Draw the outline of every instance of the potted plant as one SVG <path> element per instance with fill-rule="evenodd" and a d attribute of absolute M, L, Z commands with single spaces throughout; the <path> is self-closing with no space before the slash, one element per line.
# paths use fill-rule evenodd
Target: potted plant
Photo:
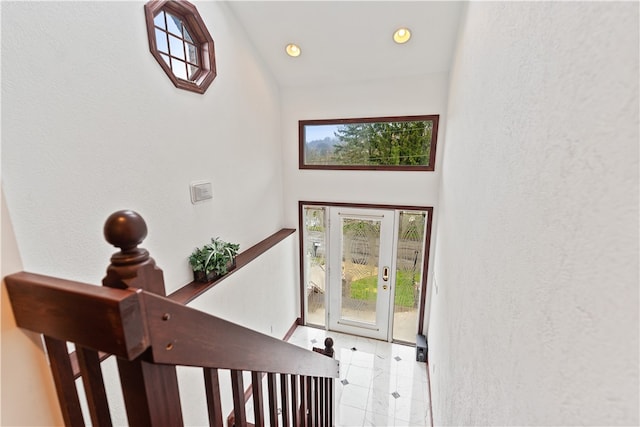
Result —
<path fill-rule="evenodd" d="M 239 248 L 238 244 L 226 242 L 218 238 L 212 238 L 210 243 L 195 249 L 189 257 L 189 261 L 193 271 L 195 280 L 201 282 L 210 282 L 225 274 L 231 269 L 235 267 L 235 261 Z"/>

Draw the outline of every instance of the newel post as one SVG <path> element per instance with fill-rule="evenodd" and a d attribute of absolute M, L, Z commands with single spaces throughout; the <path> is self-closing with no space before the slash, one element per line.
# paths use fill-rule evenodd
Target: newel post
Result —
<path fill-rule="evenodd" d="M 314 347 L 311 349 L 315 352 L 322 354 L 331 358 L 334 358 L 334 342 L 332 338 L 328 337 L 324 340 L 325 349 Z"/>
<path fill-rule="evenodd" d="M 123 289 L 130 288 L 140 288 L 150 292 L 164 296 L 166 295 L 162 270 L 158 268 L 146 249 L 138 247 L 147 235 L 147 227 L 143 218 L 136 212 L 129 210 L 121 210 L 110 215 L 104 224 L 104 234 L 106 241 L 121 250 L 113 254 L 111 258 L 111 263 L 107 269 L 107 274 L 103 281 L 104 286 Z"/>
<path fill-rule="evenodd" d="M 334 344 L 333 339 L 329 337 L 327 337 L 324 342 L 325 345 L 324 354 L 329 357 L 334 358 L 334 347 L 333 349 Z"/>
<path fill-rule="evenodd" d="M 133 361 L 118 358 L 118 366 L 129 426 L 182 426 L 183 423 L 176 370 L 174 366 L 155 364 L 147 361 L 149 356 L 145 353 Z M 147 235 L 147 227 L 143 218 L 136 212 L 129 210 L 122 210 L 114 213 L 106 220 L 104 228 L 104 239 L 121 250 L 111 256 L 111 263 L 103 280 L 103 286 L 125 289 L 136 288 L 164 296 L 166 295 L 162 270 L 158 268 L 147 250 L 138 247 Z"/>

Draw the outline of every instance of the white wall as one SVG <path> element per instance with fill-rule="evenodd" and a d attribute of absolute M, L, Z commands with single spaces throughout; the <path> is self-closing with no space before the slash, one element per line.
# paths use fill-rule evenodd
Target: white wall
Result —
<path fill-rule="evenodd" d="M 209 291 L 189 304 L 193 308 L 208 312 L 238 324 L 277 338 L 283 338 L 296 320 L 299 307 L 299 301 L 291 290 L 298 286 L 296 279 L 299 275 L 297 265 L 292 262 L 298 236 L 296 232 L 253 261 L 246 267 L 239 270 Z"/>
<path fill-rule="evenodd" d="M 283 227 L 280 139 L 280 103 L 277 85 L 260 62 L 224 2 L 195 2 L 215 41 L 218 76 L 204 96 L 176 89 L 149 52 L 143 8 L 145 1 L 130 2 L 2 2 L 2 184 L 13 225 L 2 228 L 15 234 L 17 245 L 3 246 L 1 251 L 22 260 L 24 270 L 99 284 L 114 250 L 102 239 L 102 225 L 111 212 L 126 208 L 138 211 L 145 218 L 150 232 L 143 245 L 164 271 L 167 293 L 192 280 L 187 258 L 193 248 L 217 236 L 240 244 L 242 251 Z M 269 290 L 294 297 L 295 270 L 277 266 L 270 276 L 256 260 L 227 282 L 216 294 L 232 284 L 246 294 L 262 294 L 265 280 L 271 280 Z M 11 399 L 2 399 L 2 413 L 23 413 L 23 419 L 11 418 L 11 425 L 56 425 L 55 415 L 42 414 L 14 403 L 33 401 L 15 377 L 2 377 L 3 390 L 12 390 Z M 27 335 L 5 319 L 11 313 L 3 310 L 3 350 L 11 347 L 10 358 L 3 357 L 3 373 L 17 356 L 25 353 L 42 365 L 44 361 L 41 347 L 31 345 Z M 279 307 L 278 320 L 270 320 L 274 336 L 281 337 L 297 316 L 297 306 L 286 297 Z M 214 201 L 195 206 L 190 203 L 189 182 L 209 178 L 214 184 Z M 295 265 L 290 242 L 275 249 L 284 266 Z M 23 378 L 24 384 L 40 383 L 50 375 L 41 370 Z M 244 324 L 263 330 L 255 315 Z M 3 275 L 22 268 L 13 264 Z"/>
<path fill-rule="evenodd" d="M 531 3 L 470 3 L 462 26 L 451 81 L 436 250 L 435 284 L 429 335 L 434 421 L 439 425 L 638 425 L 638 258 L 638 112 L 638 3 L 575 3 L 535 2 Z"/>
<path fill-rule="evenodd" d="M 43 356 L 43 343 L 38 335 L 17 328 L 3 279 L 2 283 L 1 308 L 0 399 L 2 403 L 0 414 L 0 426 L 31 426 L 62 425 L 63 421 L 55 395 L 55 391 L 48 364 Z M 2 242 L 0 278 L 22 270 L 22 264 L 17 249 L 11 221 L 4 202 L 4 194 L 2 194 L 1 232 Z"/>
<path fill-rule="evenodd" d="M 297 201 L 304 200 L 363 203 L 424 205 L 431 206 L 436 204 L 441 165 L 441 152 L 444 146 L 444 133 L 446 129 L 446 100 L 448 83 L 447 74 L 436 74 L 394 81 L 373 81 L 345 86 L 325 86 L 286 88 L 282 90 L 283 169 L 285 202 L 285 216 L 287 223 L 297 224 Z M 327 171 L 298 169 L 298 120 L 414 115 L 419 114 L 440 114 L 440 124 L 434 172 Z"/>
<path fill-rule="evenodd" d="M 218 76 L 204 96 L 176 89 L 149 52 L 142 2 L 19 2 L 3 4 L 2 169 L 5 191 L 25 269 L 51 275 L 74 275 L 77 280 L 98 283 L 114 249 L 102 239 L 102 226 L 109 213 L 126 207 L 140 212 L 146 220 L 150 232 L 144 243 L 165 273 L 168 290 L 176 289 L 191 279 L 186 257 L 196 245 L 207 243 L 211 236 L 240 243 L 244 249 L 282 227 L 282 199 L 280 162 L 280 113 L 277 86 L 262 66 L 223 2 L 196 3 L 215 40 Z M 202 179 L 213 180 L 214 201 L 194 206 L 189 201 L 189 182 Z"/>
<path fill-rule="evenodd" d="M 249 266 L 240 270 L 191 303 L 191 307 L 208 312 L 238 324 L 282 340 L 298 316 L 299 304 L 294 290 L 298 285 L 298 267 L 293 261 L 299 235 L 295 232 L 270 250 L 254 260 Z M 205 396 L 203 392 L 204 386 L 194 388 L 195 379 L 203 383 L 202 370 L 180 368 L 178 372 L 181 385 L 181 393 L 185 425 L 195 426 L 208 425 Z M 226 418 L 233 409 L 230 376 L 227 371 L 219 371 L 222 412 Z M 245 372 L 245 387 L 250 386 L 250 376 Z M 182 387 L 182 384 L 192 384 L 192 387 Z M 256 353 L 265 349 L 255 348 Z"/>
<path fill-rule="evenodd" d="M 437 218 L 438 191 L 442 167 L 442 154 L 445 144 L 448 75 L 444 73 L 390 81 L 371 81 L 343 86 L 290 87 L 282 89 L 282 113 L 284 200 L 284 211 L 286 223 L 293 227 L 298 225 L 298 201 L 313 201 L 425 206 L 435 206 L 433 219 Z M 421 114 L 440 114 L 435 167 L 433 172 L 355 171 L 338 171 L 298 170 L 298 121 L 303 120 L 415 115 Z M 430 292 L 430 273 L 427 282 L 427 297 Z"/>

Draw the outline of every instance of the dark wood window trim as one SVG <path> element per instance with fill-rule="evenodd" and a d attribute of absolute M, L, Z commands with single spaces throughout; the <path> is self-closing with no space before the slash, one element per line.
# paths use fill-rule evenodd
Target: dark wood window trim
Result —
<path fill-rule="evenodd" d="M 150 51 L 174 85 L 178 88 L 202 94 L 206 91 L 216 77 L 216 68 L 214 42 L 205 24 L 194 5 L 186 1 L 164 0 L 151 0 L 145 6 L 145 13 L 149 46 Z M 171 68 L 162 57 L 162 53 L 158 49 L 156 37 L 156 27 L 153 20 L 163 10 L 181 19 L 193 40 L 193 45 L 197 48 L 198 70 L 190 79 L 183 79 L 175 75 Z M 182 36 L 182 43 L 186 46 L 192 43 Z M 185 68 L 189 62 L 185 53 L 185 59 L 177 59 L 185 64 Z M 159 29 L 157 30 L 168 34 L 167 30 Z"/>
<path fill-rule="evenodd" d="M 203 283 L 194 281 L 189 283 L 167 296 L 174 301 L 184 304 L 187 304 L 211 288 L 215 286 L 237 271 L 245 266 L 296 231 L 295 229 L 291 229 L 285 228 L 275 233 L 253 246 L 237 255 L 236 260 L 236 267 L 223 276 L 212 282 Z"/>
<path fill-rule="evenodd" d="M 300 302 L 301 324 L 306 324 L 304 305 L 305 286 L 304 279 L 304 248 L 303 235 L 302 231 L 304 227 L 303 220 L 304 217 L 303 206 L 319 206 L 380 209 L 425 211 L 428 212 L 429 218 L 426 229 L 423 269 L 425 273 L 422 277 L 419 316 L 418 331 L 419 335 L 424 333 L 424 324 L 428 274 L 432 227 L 433 221 L 433 207 L 397 205 L 349 203 L 309 201 L 298 201 L 298 208 L 299 251 L 300 293 Z"/>
<path fill-rule="evenodd" d="M 398 116 L 336 119 L 306 120 L 301 120 L 298 122 L 299 144 L 299 169 L 326 170 L 367 170 L 390 171 L 434 171 L 435 169 L 437 138 L 438 134 L 439 115 L 414 115 L 410 116 Z M 408 121 L 433 121 L 432 134 L 428 165 L 418 165 L 414 166 L 408 165 L 324 165 L 306 164 L 305 159 L 305 125 L 334 125 L 384 122 L 406 122 Z"/>

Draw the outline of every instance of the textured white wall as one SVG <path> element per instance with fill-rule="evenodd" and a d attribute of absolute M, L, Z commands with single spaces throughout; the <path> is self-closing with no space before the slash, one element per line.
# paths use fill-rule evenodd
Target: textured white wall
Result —
<path fill-rule="evenodd" d="M 176 89 L 149 52 L 142 1 L 132 2 L 2 2 L 2 183 L 18 246 L 3 246 L 2 253 L 12 253 L 21 260 L 25 270 L 99 284 L 114 250 L 102 239 L 103 222 L 112 211 L 125 208 L 134 209 L 145 217 L 150 233 L 143 244 L 164 271 L 168 293 L 192 280 L 187 258 L 193 248 L 216 236 L 239 243 L 242 251 L 283 227 L 279 94 L 276 86 L 223 2 L 195 2 L 215 41 L 218 76 L 204 96 Z M 290 325 L 297 316 L 294 270 L 277 267 L 268 274 L 257 260 L 230 280 L 242 293 L 264 295 L 264 280 L 270 280 L 269 290 L 286 296 L 278 307 L 278 318 L 264 323 L 274 327 L 273 336 L 282 337 L 283 323 Z M 21 384 L 41 383 L 51 374 L 35 370 L 19 384 L 14 377 L 1 378 L 3 391 L 11 390 L 11 398 L 2 398 L 2 415 L 12 425 L 43 425 L 56 424 L 31 407 L 32 398 Z M 3 310 L 3 348 L 16 349 L 3 359 L 3 373 L 20 353 L 43 362 L 42 349 L 30 345 L 15 325 L 5 322 Z M 214 184 L 214 201 L 195 206 L 190 203 L 189 182 L 209 178 Z M 293 248 L 286 244 L 276 250 L 285 266 L 293 265 Z M 246 316 L 245 324 L 263 331 L 264 318 Z M 22 414 L 22 419 L 5 417 L 9 413 Z"/>
<path fill-rule="evenodd" d="M 74 275 L 79 281 L 96 282 L 101 278 L 113 249 L 102 239 L 102 226 L 110 212 L 128 207 L 142 213 L 150 230 L 144 245 L 165 271 L 169 291 L 189 281 L 190 273 L 186 259 L 193 248 L 217 236 L 240 243 L 244 249 L 282 227 L 282 206 L 279 96 L 274 81 L 257 60 L 252 49 L 223 2 L 196 3 L 215 40 L 218 76 L 204 96 L 176 89 L 149 52 L 142 2 L 16 2 L 3 4 L 2 29 L 2 170 L 4 187 L 25 269 L 51 275 Z M 214 201 L 198 205 L 190 204 L 189 182 L 209 178 L 214 186 Z"/>
<path fill-rule="evenodd" d="M 436 250 L 435 281 L 429 336 L 434 420 L 439 425 L 639 425 L 638 408 L 638 153 L 638 3 L 511 2 L 507 3 L 470 3 L 462 27 L 451 81 Z"/>
<path fill-rule="evenodd" d="M 425 205 L 432 206 L 437 202 L 441 163 L 441 155 L 444 145 L 444 133 L 446 129 L 446 103 L 448 80 L 447 74 L 434 74 L 415 78 L 390 81 L 372 81 L 346 86 L 325 86 L 286 88 L 282 90 L 283 169 L 285 201 L 285 217 L 288 223 L 297 225 L 297 201 L 302 200 L 312 200 L 361 203 Z M 326 171 L 298 169 L 298 120 L 411 115 L 440 113 L 440 123 L 435 172 Z"/>
<path fill-rule="evenodd" d="M 208 312 L 243 326 L 249 327 L 259 332 L 279 338 L 283 338 L 297 317 L 292 315 L 298 312 L 298 301 L 290 290 L 297 286 L 298 268 L 292 261 L 298 236 L 294 233 L 267 252 L 253 261 L 249 266 L 239 270 L 209 291 L 189 304 L 193 308 Z M 257 284 L 250 286 L 250 292 L 238 291 L 247 287 L 245 284 L 256 280 L 255 276 L 260 278 Z M 287 288 L 287 294 L 281 290 Z"/>
<path fill-rule="evenodd" d="M 5 285 L 3 279 L 1 300 L 0 367 L 0 400 L 2 404 L 0 414 L 0 426 L 35 426 L 62 425 L 63 423 L 47 361 L 43 356 L 43 343 L 38 335 L 24 331 L 16 327 L 14 316 L 9 302 Z M 19 256 L 11 222 L 2 193 L 1 232 L 1 250 L 0 278 L 22 270 L 22 264 Z"/>
<path fill-rule="evenodd" d="M 283 338 L 298 317 L 299 307 L 296 293 L 290 290 L 298 288 L 298 267 L 293 261 L 298 239 L 298 233 L 291 235 L 260 257 L 252 261 L 251 269 L 246 268 L 238 271 L 208 292 L 192 302 L 190 306 L 279 339 Z M 189 410 L 185 410 L 185 425 L 208 425 L 208 420 L 202 387 L 181 389 L 183 404 L 191 405 Z M 219 375 L 222 399 L 222 414 L 228 415 L 233 410 L 230 376 L 228 372 L 222 370 Z M 178 378 L 186 384 L 190 376 L 202 382 L 202 373 L 181 369 Z M 257 283 L 247 286 L 256 276 L 260 278 Z M 246 376 L 245 387 L 250 384 L 250 379 Z M 247 292 L 239 292 L 238 289 L 249 289 Z M 200 402 L 199 409 L 194 402 Z M 259 348 L 254 349 L 258 352 L 263 350 Z"/>

